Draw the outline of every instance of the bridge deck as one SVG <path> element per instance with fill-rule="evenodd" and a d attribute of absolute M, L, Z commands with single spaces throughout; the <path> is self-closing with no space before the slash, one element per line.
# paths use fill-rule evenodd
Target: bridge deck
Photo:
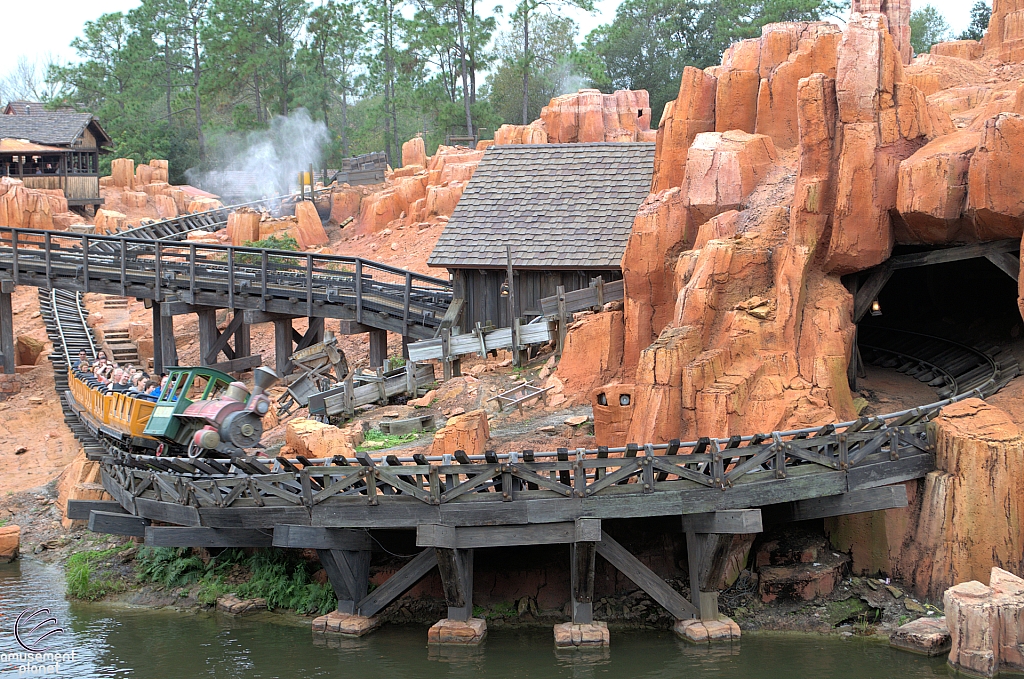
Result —
<path fill-rule="evenodd" d="M 127 296 L 164 302 L 179 301 L 189 304 L 238 309 L 252 309 L 285 315 L 350 319 L 369 326 L 420 339 L 432 337 L 451 301 L 452 293 L 449 282 L 359 258 L 109 236 L 92 236 L 0 227 L 0 276 L 20 285 Z"/>

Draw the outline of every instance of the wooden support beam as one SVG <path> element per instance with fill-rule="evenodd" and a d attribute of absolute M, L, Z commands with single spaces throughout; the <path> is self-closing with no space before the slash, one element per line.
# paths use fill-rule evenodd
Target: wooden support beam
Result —
<path fill-rule="evenodd" d="M 436 550 L 429 548 L 424 550 L 383 583 L 359 602 L 356 607 L 356 614 L 366 617 L 371 617 L 384 608 L 414 585 L 432 569 L 437 565 Z"/>
<path fill-rule="evenodd" d="M 202 309 L 214 308 L 203 305 L 197 305 L 186 302 L 178 301 L 163 301 L 159 303 L 160 307 L 160 311 L 162 315 L 170 317 L 195 313 Z"/>
<path fill-rule="evenodd" d="M 731 534 L 743 534 L 758 533 L 763 530 L 761 513 L 760 509 L 741 509 L 737 510 L 722 510 L 704 513 L 683 515 L 682 524 L 684 532 Z"/>
<path fill-rule="evenodd" d="M 243 325 L 243 314 L 235 314 L 223 332 L 219 331 L 216 324 L 216 311 L 212 313 L 213 323 L 212 329 L 213 341 L 204 350 L 202 346 L 203 330 L 202 332 L 203 321 L 200 322 L 200 337 L 201 349 L 204 365 L 214 365 L 217 361 L 218 354 L 223 353 L 230 360 L 247 357 L 248 354 L 243 355 L 231 349 L 228 344 L 229 341 Z"/>
<path fill-rule="evenodd" d="M 374 368 L 383 366 L 388 354 L 387 339 L 387 331 L 375 329 L 371 329 L 368 335 L 369 339 L 369 355 L 370 367 Z"/>
<path fill-rule="evenodd" d="M 274 313 L 262 311 L 255 309 L 246 309 L 243 313 L 245 323 L 250 325 L 273 322 L 284 320 L 290 320 L 301 317 L 301 315 L 294 315 Z"/>
<path fill-rule="evenodd" d="M 460 549 L 434 548 L 437 555 L 437 563 L 448 608 L 447 618 L 456 621 L 466 621 L 472 617 L 473 601 L 473 549 Z"/>
<path fill-rule="evenodd" d="M 252 355 L 210 364 L 208 367 L 227 373 L 240 372 L 246 372 L 262 365 L 262 357 L 259 355 Z"/>
<path fill-rule="evenodd" d="M 986 258 L 1015 281 L 1018 281 L 1021 265 L 1019 256 L 1008 252 L 1001 252 L 999 253 L 993 253 L 986 255 Z"/>
<path fill-rule="evenodd" d="M 804 500 L 763 507 L 765 522 L 773 524 L 813 519 L 904 507 L 908 505 L 906 485 L 898 484 L 851 491 L 843 494 Z"/>
<path fill-rule="evenodd" d="M 436 524 L 420 524 L 417 528 L 416 546 L 455 549 L 470 549 L 480 547 L 532 545 L 541 544 L 561 544 L 590 541 L 597 542 L 601 537 L 601 520 L 585 518 L 574 521 L 540 524 L 504 525 L 490 526 L 456 526 Z"/>
<path fill-rule="evenodd" d="M 689 619 L 697 616 L 700 611 L 638 559 L 630 553 L 602 530 L 602 539 L 597 545 L 597 552 L 624 575 L 643 590 L 677 619 Z"/>
<path fill-rule="evenodd" d="M 318 549 L 317 552 L 321 563 L 327 574 L 338 600 L 338 612 L 354 614 L 359 603 L 366 598 L 368 587 L 371 552 L 367 549 L 358 551 L 344 550 Z"/>
<path fill-rule="evenodd" d="M 705 556 L 712 551 L 717 537 L 706 533 L 697 533 L 691 530 L 686 532 L 686 537 L 691 599 L 692 606 L 697 609 L 701 620 L 718 620 L 717 592 L 706 592 L 702 590 L 701 575 L 701 563 Z"/>
<path fill-rule="evenodd" d="M 142 517 L 121 513 L 91 510 L 89 515 L 88 524 L 88 530 L 99 533 L 123 535 L 137 537 L 145 537 L 145 530 L 151 521 Z"/>
<path fill-rule="evenodd" d="M 870 309 L 871 305 L 892 275 L 894 269 L 891 259 L 871 270 L 866 279 L 858 285 L 854 300 L 854 323 L 858 323 Z"/>
<path fill-rule="evenodd" d="M 71 499 L 67 501 L 66 514 L 66 518 L 74 520 L 88 520 L 90 512 L 95 511 L 99 511 L 113 513 L 128 514 L 117 501 L 113 500 L 108 501 L 104 500 L 77 500 Z"/>
<path fill-rule="evenodd" d="M 900 269 L 916 267 L 982 257 L 987 257 L 994 254 L 1019 251 L 1021 243 L 1019 239 L 1007 239 L 1004 240 L 950 247 L 891 257 L 887 262 L 893 269 Z"/>
<path fill-rule="evenodd" d="M 15 344 L 13 319 L 12 292 L 0 292 L 0 363 L 5 374 L 15 374 Z"/>
<path fill-rule="evenodd" d="M 251 355 L 251 328 L 250 324 L 244 322 L 244 315 L 241 310 L 234 310 L 235 317 L 241 319 L 235 330 L 234 343 L 235 358 L 244 358 Z"/>
<path fill-rule="evenodd" d="M 198 329 L 200 349 L 200 366 L 208 366 L 215 361 L 216 351 L 214 354 L 214 360 L 210 360 L 209 354 L 219 338 L 219 333 L 217 328 L 216 313 L 216 309 L 205 307 L 197 310 L 196 313 L 198 317 Z"/>
<path fill-rule="evenodd" d="M 273 546 L 278 547 L 306 549 L 359 551 L 371 549 L 372 542 L 369 535 L 366 531 L 355 529 L 331 528 L 284 524 L 274 525 L 273 534 Z"/>
<path fill-rule="evenodd" d="M 292 364 L 290 358 L 293 352 L 292 331 L 292 318 L 281 318 L 273 321 L 275 334 L 275 369 L 278 375 L 282 377 L 291 373 Z"/>
<path fill-rule="evenodd" d="M 352 335 L 370 332 L 375 330 L 375 328 L 352 320 L 344 319 L 339 320 L 339 329 L 338 334 L 345 335 Z"/>
<path fill-rule="evenodd" d="M 167 367 L 178 366 L 178 360 L 174 330 L 174 320 L 173 316 L 163 314 L 162 310 L 165 303 L 154 301 L 152 306 L 154 337 L 154 374 L 159 375 L 166 372 Z M 157 358 L 159 350 L 159 362 Z"/>
<path fill-rule="evenodd" d="M 576 624 L 588 624 L 593 623 L 593 606 L 595 569 L 597 549 L 597 542 L 575 542 L 570 545 L 571 591 L 572 622 Z"/>
<path fill-rule="evenodd" d="M 230 528 L 191 527 L 146 526 L 144 536 L 146 545 L 156 547 L 191 547 L 214 548 L 263 548 L 272 546 L 272 536 L 266 531 L 256 529 Z"/>

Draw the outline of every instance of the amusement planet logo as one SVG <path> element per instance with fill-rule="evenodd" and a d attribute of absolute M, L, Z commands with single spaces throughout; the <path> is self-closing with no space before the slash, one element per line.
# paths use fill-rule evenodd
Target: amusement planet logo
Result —
<path fill-rule="evenodd" d="M 16 671 L 18 676 L 55 675 L 61 673 L 61 663 L 75 662 L 75 650 L 64 653 L 47 652 L 45 642 L 51 637 L 65 633 L 55 616 L 51 615 L 49 608 L 26 609 L 17 618 L 14 627 L 15 640 L 22 650 L 8 653 L 0 653 L 0 663 L 10 663 L 11 669 Z"/>

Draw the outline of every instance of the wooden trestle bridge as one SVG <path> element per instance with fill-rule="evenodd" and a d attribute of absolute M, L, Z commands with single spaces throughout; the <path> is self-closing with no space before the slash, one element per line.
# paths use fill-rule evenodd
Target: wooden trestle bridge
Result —
<path fill-rule="evenodd" d="M 987 396 L 1018 373 L 1017 365 L 993 351 L 960 346 L 932 347 L 926 358 L 915 359 L 915 344 L 903 335 L 897 348 L 884 348 L 885 332 L 871 338 L 875 358 L 946 390 L 947 399 L 914 409 L 811 429 L 608 448 L 432 456 L 360 453 L 323 459 L 250 457 L 225 460 L 140 456 L 105 447 L 77 424 L 72 411 L 65 416 L 102 468 L 102 483 L 114 501 L 70 501 L 67 516 L 88 521 L 93 531 L 136 536 L 155 546 L 316 548 L 344 612 L 373 617 L 436 566 L 440 571 L 451 620 L 465 620 L 472 615 L 472 555 L 475 548 L 541 544 L 570 545 L 572 619 L 578 623 L 592 622 L 595 558 L 601 555 L 678 619 L 717 616 L 717 597 L 701 579 L 701 562 L 713 552 L 719 535 L 760 532 L 765 523 L 816 518 L 907 506 L 905 481 L 921 478 L 935 468 L 931 421 L 944 405 L 970 395 Z M 432 337 L 440 326 L 452 294 L 446 282 L 354 258 L 183 243 L 157 238 L 85 236 L 0 227 L 0 280 L 52 289 L 44 306 L 56 352 L 50 357 L 59 376 L 80 345 L 92 341 L 82 313 L 80 292 L 95 292 L 144 298 L 163 308 L 232 308 L 261 319 L 269 315 L 339 318 L 412 337 Z M 677 516 L 687 539 L 691 595 L 689 601 L 607 534 L 603 521 Z M 421 552 L 382 585 L 368 593 L 372 532 L 379 530 L 414 530 Z"/>

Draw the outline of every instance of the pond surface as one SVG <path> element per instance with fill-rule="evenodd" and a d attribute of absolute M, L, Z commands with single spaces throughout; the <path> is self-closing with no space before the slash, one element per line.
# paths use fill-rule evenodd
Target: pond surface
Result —
<path fill-rule="evenodd" d="M 806 635 L 746 634 L 740 644 L 724 647 L 694 647 L 667 633 L 612 631 L 612 648 L 603 652 L 555 652 L 550 630 L 491 631 L 481 647 L 440 651 L 428 647 L 424 626 L 386 627 L 358 640 L 315 640 L 308 626 L 301 626 L 288 616 L 270 614 L 238 619 L 214 613 L 191 614 L 167 610 L 130 609 L 66 602 L 61 570 L 29 559 L 0 567 L 0 677 L 53 676 L 86 679 L 117 676 L 162 679 L 213 677 L 257 679 L 271 678 L 342 677 L 405 679 L 552 679 L 556 678 L 687 679 L 918 679 L 949 676 L 944 658 L 930 659 L 893 651 L 879 641 Z M 6 655 L 22 652 L 13 632 L 19 614 L 45 607 L 57 622 L 34 629 L 36 622 L 49 618 L 43 613 L 20 625 L 21 639 L 29 646 L 65 656 L 56 668 L 51 660 L 42 670 L 28 671 Z M 59 628 L 64 631 L 41 638 L 47 631 Z"/>

